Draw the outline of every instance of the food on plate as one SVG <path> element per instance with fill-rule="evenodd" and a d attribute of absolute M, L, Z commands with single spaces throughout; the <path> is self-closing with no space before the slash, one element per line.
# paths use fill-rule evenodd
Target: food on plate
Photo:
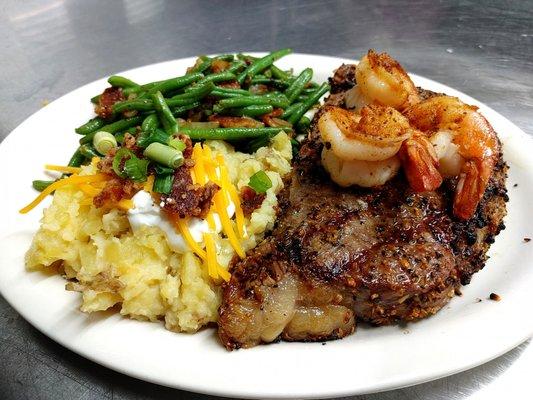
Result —
<path fill-rule="evenodd" d="M 495 130 L 477 109 L 457 98 L 417 88 L 400 64 L 386 53 L 368 52 L 358 65 L 341 65 L 327 83 L 314 83 L 311 67 L 296 73 L 279 69 L 273 62 L 291 52 L 285 48 L 260 58 L 242 54 L 201 57 L 181 76 L 141 85 L 121 76 L 109 77 L 110 86 L 92 99 L 97 116 L 76 129 L 81 142 L 67 166 L 47 165 L 47 169 L 63 174 L 54 181 L 34 181 L 33 186 L 43 192 L 20 212 L 27 213 L 53 192 L 54 197 L 26 255 L 27 269 L 61 272 L 67 280 L 67 289 L 82 293 L 81 311 L 92 312 L 116 307 L 123 315 L 142 320 L 163 320 L 169 330 L 191 333 L 210 323 L 217 323 L 220 340 L 228 350 L 277 341 L 319 341 L 341 338 L 354 332 L 358 320 L 378 325 L 423 319 L 440 311 L 486 262 L 488 249 L 505 225 L 507 193 L 505 186 L 507 168 Z M 319 108 L 320 99 L 330 93 Z"/>
<path fill-rule="evenodd" d="M 81 137 L 79 146 L 67 166 L 47 165 L 47 169 L 63 174 L 54 181 L 34 181 L 33 186 L 42 193 L 20 212 L 27 213 L 53 192 L 53 200 L 45 211 L 41 224 L 26 255 L 27 269 L 59 272 L 68 280 L 67 289 L 80 292 L 82 297 L 81 311 L 94 312 L 116 307 L 123 315 L 142 320 L 163 320 L 169 330 L 191 332 L 218 320 L 218 309 L 221 299 L 221 284 L 230 278 L 229 266 L 233 258 L 243 258 L 273 226 L 278 205 L 277 195 L 284 186 L 284 177 L 290 173 L 292 155 L 299 144 L 293 139 L 296 134 L 306 134 L 310 121 L 307 114 L 330 88 L 326 83 L 320 85 L 312 81 L 313 72 L 309 67 L 297 75 L 277 68 L 273 62 L 291 51 L 284 49 L 259 58 L 241 54 L 199 58 L 182 76 L 141 85 L 121 76 L 111 76 L 108 81 L 112 85 L 92 99 L 97 116 L 75 130 Z"/>
<path fill-rule="evenodd" d="M 369 51 L 359 65 L 341 65 L 330 80 L 332 93 L 315 115 L 309 132 L 294 160 L 290 181 L 278 195 L 279 213 L 273 231 L 243 259 L 233 261 L 230 282 L 224 285 L 219 322 L 219 337 L 229 350 L 278 340 L 295 341 L 319 341 L 341 338 L 354 332 L 357 320 L 379 325 L 418 320 L 434 314 L 450 301 L 461 286 L 469 283 L 473 274 L 484 267 L 489 247 L 502 229 L 508 196 L 505 186 L 507 168 L 496 133 L 479 111 L 456 98 L 416 88 L 399 63 L 387 55 Z"/>

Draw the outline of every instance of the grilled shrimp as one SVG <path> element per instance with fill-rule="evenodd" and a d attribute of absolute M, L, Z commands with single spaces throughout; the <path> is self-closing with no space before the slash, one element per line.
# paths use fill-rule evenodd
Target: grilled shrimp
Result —
<path fill-rule="evenodd" d="M 414 104 L 420 101 L 418 92 L 413 82 L 400 64 L 386 53 L 379 54 L 370 49 L 368 54 L 363 57 L 357 66 L 356 71 L 356 79 L 357 85 L 346 93 L 346 105 L 350 108 L 354 108 L 359 111 L 363 106 L 370 104 L 377 104 L 385 106 L 389 106 L 401 111 Z"/>
<path fill-rule="evenodd" d="M 342 186 L 356 185 L 366 187 L 380 186 L 395 176 L 402 163 L 411 185 L 415 191 L 433 190 L 441 184 L 442 179 L 437 170 L 438 161 L 432 146 L 422 133 L 412 129 L 407 119 L 393 108 L 373 105 L 362 107 L 360 115 L 338 107 L 326 107 L 318 122 L 318 126 L 325 145 L 322 152 L 322 164 L 329 173 L 333 181 Z"/>
<path fill-rule="evenodd" d="M 468 219 L 473 216 L 484 193 L 497 159 L 500 149 L 499 141 L 490 123 L 477 111 L 477 107 L 465 104 L 457 98 L 448 96 L 436 96 L 423 101 L 407 109 L 405 114 L 413 126 L 430 136 L 430 140 L 434 146 L 439 159 L 440 171 L 444 176 L 459 176 L 453 206 L 454 215 L 462 219 Z"/>

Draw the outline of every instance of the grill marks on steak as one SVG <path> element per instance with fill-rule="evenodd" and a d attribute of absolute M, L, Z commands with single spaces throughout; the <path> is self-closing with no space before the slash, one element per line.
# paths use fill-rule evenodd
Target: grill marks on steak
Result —
<path fill-rule="evenodd" d="M 457 221 L 451 213 L 456 180 L 451 180 L 434 192 L 414 193 L 401 174 L 381 188 L 341 188 L 332 183 L 320 164 L 321 140 L 316 124 L 321 111 L 316 116 L 308 139 L 304 142 L 294 163 L 291 183 L 279 195 L 279 217 L 274 231 L 245 258 L 234 263 L 231 280 L 224 287 L 219 323 L 219 337 L 228 350 L 280 339 L 287 340 L 310 341 L 340 338 L 354 332 L 356 319 L 379 325 L 419 319 L 434 314 L 448 302 L 461 282 L 468 283 L 472 274 L 482 268 L 486 260 L 486 252 L 503 225 L 506 198 L 505 181 L 507 167 L 501 158 L 494 171 L 488 188 L 474 217 L 468 221 Z M 329 96 L 328 104 L 343 104 L 342 92 Z"/>

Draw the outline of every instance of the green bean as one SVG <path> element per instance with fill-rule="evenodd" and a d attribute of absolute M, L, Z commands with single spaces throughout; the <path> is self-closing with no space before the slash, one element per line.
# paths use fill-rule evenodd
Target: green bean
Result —
<path fill-rule="evenodd" d="M 213 60 L 214 60 L 233 61 L 235 58 L 234 54 L 223 54 L 214 57 Z"/>
<path fill-rule="evenodd" d="M 301 93 L 301 95 L 306 95 L 306 96 L 313 93 L 316 89 L 316 87 L 304 87 L 304 88 Z"/>
<path fill-rule="evenodd" d="M 33 188 L 38 191 L 41 192 L 44 190 L 53 183 L 56 181 L 54 180 L 34 180 L 32 183 Z"/>
<path fill-rule="evenodd" d="M 139 116 L 123 119 L 110 124 L 103 126 L 98 130 L 103 131 L 114 133 L 125 130 L 131 127 L 136 126 L 142 123 L 143 117 Z M 91 133 L 86 135 L 80 139 L 79 143 L 81 144 L 92 143 L 92 141 L 96 132 Z"/>
<path fill-rule="evenodd" d="M 176 121 L 170 109 L 161 92 L 157 91 L 156 93 L 151 94 L 151 98 L 153 102 L 155 108 L 161 122 L 166 132 L 170 135 L 175 134 L 178 130 L 178 126 Z"/>
<path fill-rule="evenodd" d="M 294 102 L 294 101 L 300 94 L 304 88 L 305 84 L 311 80 L 313 75 L 313 70 L 310 68 L 305 68 L 298 76 L 287 89 L 285 93 L 290 103 Z"/>
<path fill-rule="evenodd" d="M 192 99 L 197 100 L 204 97 L 210 93 L 215 89 L 215 85 L 211 81 L 207 81 L 207 82 L 190 87 L 186 89 L 184 93 L 171 97 L 168 101 L 174 101 L 186 99 Z M 184 105 L 182 104 L 174 104 L 177 105 Z"/>
<path fill-rule="evenodd" d="M 83 144 L 85 145 L 81 145 L 79 148 L 80 153 L 87 159 L 91 159 L 94 157 L 100 157 L 100 156 L 93 147 L 92 145 L 88 144 Z"/>
<path fill-rule="evenodd" d="M 215 89 L 209 94 L 212 96 L 224 98 L 236 97 L 245 96 L 250 96 L 251 94 L 249 91 L 241 89 L 233 89 L 227 88 L 215 87 Z"/>
<path fill-rule="evenodd" d="M 304 115 L 305 116 L 302 116 L 298 123 L 297 123 L 295 128 L 298 133 L 307 133 L 307 132 L 309 129 L 311 121 L 309 118 Z"/>
<path fill-rule="evenodd" d="M 277 107 L 285 108 L 289 105 L 288 101 L 286 97 L 282 95 L 276 96 L 267 96 L 249 95 L 251 96 L 246 96 L 230 98 L 220 100 L 217 104 L 221 109 L 228 108 L 235 108 L 253 105 L 271 105 Z"/>
<path fill-rule="evenodd" d="M 180 116 L 185 112 L 198 107 L 202 104 L 200 101 L 195 101 L 185 105 L 177 107 L 171 109 L 173 115 L 176 117 Z"/>
<path fill-rule="evenodd" d="M 268 146 L 272 138 L 278 134 L 280 132 L 278 127 L 278 132 L 274 131 L 265 135 L 256 138 L 251 140 L 247 145 L 247 150 L 250 154 L 256 151 L 260 148 L 263 147 Z"/>
<path fill-rule="evenodd" d="M 305 102 L 302 103 L 300 107 L 293 112 L 288 118 L 287 121 L 292 123 L 293 125 L 300 120 L 300 119 L 305 113 L 310 108 L 319 101 L 319 100 L 326 92 L 330 90 L 330 86 L 326 83 L 323 83 L 316 91 L 307 98 Z"/>
<path fill-rule="evenodd" d="M 235 116 L 244 116 L 255 117 L 267 114 L 273 112 L 273 106 L 269 105 L 253 105 L 239 108 L 224 109 L 224 114 L 227 114 Z"/>
<path fill-rule="evenodd" d="M 217 128 L 219 127 L 219 123 L 214 121 L 210 121 L 206 122 L 187 122 L 179 123 L 180 130 L 181 128 L 200 129 L 206 129 Z"/>
<path fill-rule="evenodd" d="M 272 64 L 271 68 L 270 66 L 270 71 L 272 72 L 272 76 L 275 78 L 282 80 L 288 80 L 290 77 L 291 76 L 284 71 L 280 69 L 276 66 Z"/>
<path fill-rule="evenodd" d="M 200 56 L 199 59 L 203 61 L 203 62 L 199 64 L 192 68 L 191 72 L 203 72 L 209 69 L 215 60 L 232 61 L 234 60 L 234 55 L 232 54 L 228 54 L 224 55 L 220 55 L 215 57 L 211 59 L 209 57 L 205 56 Z"/>
<path fill-rule="evenodd" d="M 282 80 L 263 77 L 261 78 L 255 77 L 250 81 L 250 85 L 261 84 L 262 84 L 274 87 L 280 89 L 285 90 L 289 85 L 290 84 L 286 81 Z"/>
<path fill-rule="evenodd" d="M 169 107 L 183 106 L 194 102 L 210 93 L 215 87 L 212 82 L 206 82 L 205 84 L 196 86 L 187 92 L 173 97 L 166 100 Z M 147 111 L 154 110 L 154 104 L 152 100 L 148 98 L 136 98 L 138 99 L 129 100 L 116 103 L 113 106 L 113 111 L 115 114 L 130 110 Z"/>
<path fill-rule="evenodd" d="M 94 132 L 98 130 L 106 124 L 105 120 L 99 117 L 94 117 L 84 124 L 79 127 L 75 129 L 75 132 L 81 135 L 85 135 Z"/>
<path fill-rule="evenodd" d="M 120 76 L 110 76 L 108 79 L 108 83 L 115 87 L 125 88 L 130 87 L 141 87 L 138 84 L 124 77 Z"/>
<path fill-rule="evenodd" d="M 93 96 L 90 101 L 94 104 L 98 104 L 100 99 L 100 93 L 99 95 Z"/>
<path fill-rule="evenodd" d="M 149 111 L 154 109 L 153 103 L 148 99 L 134 99 L 132 100 L 128 100 L 115 103 L 112 108 L 113 109 L 113 113 L 118 114 L 127 111 L 135 110 L 142 111 Z"/>
<path fill-rule="evenodd" d="M 246 67 L 246 63 L 242 60 L 235 60 L 226 71 L 230 72 L 235 73 Z"/>
<path fill-rule="evenodd" d="M 157 128 L 150 132 L 143 131 L 137 138 L 136 144 L 140 147 L 143 148 L 147 147 L 150 144 L 156 142 L 164 144 L 168 144 L 170 136 L 162 130 Z"/>
<path fill-rule="evenodd" d="M 235 80 L 236 76 L 232 72 L 226 71 L 221 71 L 223 72 L 215 73 L 208 75 L 199 82 L 204 83 L 210 81 L 215 83 L 220 82 Z"/>
<path fill-rule="evenodd" d="M 144 132 L 150 132 L 157 128 L 159 125 L 159 120 L 157 116 L 157 114 L 149 114 L 143 121 L 141 126 L 141 130 Z"/>
<path fill-rule="evenodd" d="M 202 73 L 211 67 L 212 61 L 211 59 L 206 56 L 199 56 L 195 65 L 189 71 L 190 73 L 197 72 L 202 72 Z M 200 63 L 197 62 L 201 60 L 202 62 Z"/>
<path fill-rule="evenodd" d="M 205 79 L 203 74 L 199 72 L 195 72 L 197 73 L 192 73 L 158 82 L 158 83 L 149 88 L 140 98 L 146 97 L 150 94 L 156 93 L 158 91 L 165 93 L 174 90 L 182 88 L 202 79 Z"/>
<path fill-rule="evenodd" d="M 239 140 L 259 137 L 274 132 L 278 133 L 283 130 L 290 131 L 290 128 L 273 128 L 270 127 L 266 128 L 225 128 L 203 129 L 198 129 L 182 128 L 181 133 L 187 134 L 192 140 Z"/>
<path fill-rule="evenodd" d="M 80 149 L 78 148 L 71 157 L 67 165 L 70 167 L 80 167 L 85 160 L 85 156 L 81 153 Z"/>
<path fill-rule="evenodd" d="M 289 117 L 292 113 L 300 107 L 301 107 L 301 103 L 294 103 L 292 104 L 286 108 L 281 116 L 281 118 L 285 119 Z"/>
<path fill-rule="evenodd" d="M 254 61 L 238 76 L 237 81 L 242 84 L 246 78 L 251 78 L 257 73 L 271 66 L 273 62 L 286 55 L 290 54 L 293 51 L 290 49 L 283 49 L 271 53 L 266 56 Z"/>

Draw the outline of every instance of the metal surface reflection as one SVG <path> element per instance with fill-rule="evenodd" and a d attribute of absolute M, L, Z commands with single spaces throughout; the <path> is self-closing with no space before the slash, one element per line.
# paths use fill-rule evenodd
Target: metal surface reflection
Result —
<path fill-rule="evenodd" d="M 354 57 L 370 48 L 391 52 L 408 70 L 459 89 L 489 105 L 513 121 L 528 133 L 533 135 L 533 122 L 530 111 L 533 106 L 533 27 L 532 1 L 506 3 L 490 0 L 479 6 L 474 2 L 377 1 L 365 3 L 346 1 L 233 1 L 213 2 L 148 0 L 112 1 L 54 0 L 2 1 L 0 13 L 0 35 L 4 43 L 0 50 L 0 112 L 0 139 L 42 106 L 43 100 L 52 100 L 84 84 L 109 74 L 134 67 L 192 55 L 234 51 L 261 51 L 290 46 L 298 52 Z M 36 331 L 0 298 L 0 365 L 0 397 L 7 399 L 40 398 L 67 399 L 77 398 L 166 399 L 179 397 L 196 399 L 196 395 L 160 387 L 129 378 L 94 364 L 64 349 Z M 498 394 L 514 397 L 509 388 L 519 391 L 531 387 L 525 373 L 533 364 L 533 347 L 525 343 L 495 360 L 469 371 L 418 386 L 384 393 L 353 397 L 358 400 L 426 399 L 476 399 Z"/>

